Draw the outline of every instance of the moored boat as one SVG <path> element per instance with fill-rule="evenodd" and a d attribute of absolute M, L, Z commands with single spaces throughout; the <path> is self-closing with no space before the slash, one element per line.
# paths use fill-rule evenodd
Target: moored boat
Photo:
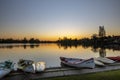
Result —
<path fill-rule="evenodd" d="M 80 68 L 94 68 L 95 66 L 94 59 L 92 58 L 84 60 L 86 59 L 82 59 L 72 58 L 60 57 L 61 62 L 66 65 L 73 67 Z"/>
<path fill-rule="evenodd" d="M 19 69 L 23 70 L 25 72 L 35 73 L 38 72 L 43 72 L 45 70 L 46 66 L 45 67 L 45 62 L 41 61 L 39 62 L 35 62 L 31 60 L 25 60 L 21 59 L 18 63 Z"/>
<path fill-rule="evenodd" d="M 35 64 L 35 68 L 36 72 L 43 72 L 44 71 L 46 67 L 45 62 L 41 61 L 36 63 Z"/>
<path fill-rule="evenodd" d="M 35 62 L 31 60 L 28 60 L 20 59 L 18 63 L 18 67 L 19 69 L 23 69 L 25 67 L 29 65 L 31 65 Z"/>
<path fill-rule="evenodd" d="M 94 58 L 95 65 L 100 66 L 105 66 L 105 64 L 95 59 Z"/>
<path fill-rule="evenodd" d="M 117 57 L 106 57 L 112 60 L 120 62 L 120 56 L 115 56 Z"/>
<path fill-rule="evenodd" d="M 22 68 L 24 69 L 21 69 L 25 72 L 36 73 L 35 68 L 35 64 L 34 63 L 30 65 L 28 65 Z"/>
<path fill-rule="evenodd" d="M 116 62 L 112 60 L 105 57 L 99 57 L 94 59 L 104 63 L 105 64 L 111 64 Z"/>
<path fill-rule="evenodd" d="M 0 69 L 0 80 L 2 78 L 11 72 L 11 69 Z"/>
<path fill-rule="evenodd" d="M 13 62 L 9 61 L 4 61 L 6 62 L 1 62 L 0 65 L 0 79 L 7 75 L 8 74 L 13 70 L 14 66 Z"/>

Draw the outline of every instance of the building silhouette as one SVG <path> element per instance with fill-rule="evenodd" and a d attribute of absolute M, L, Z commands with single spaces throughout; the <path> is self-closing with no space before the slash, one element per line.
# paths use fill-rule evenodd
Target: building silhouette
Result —
<path fill-rule="evenodd" d="M 106 30 L 105 32 L 104 26 L 99 26 L 99 37 L 105 37 L 106 35 Z"/>

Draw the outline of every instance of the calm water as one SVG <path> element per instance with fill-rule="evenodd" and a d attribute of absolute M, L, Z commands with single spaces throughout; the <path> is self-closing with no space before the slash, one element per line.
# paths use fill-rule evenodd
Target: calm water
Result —
<path fill-rule="evenodd" d="M 60 61 L 59 57 L 61 56 L 70 57 L 77 58 L 81 58 L 85 59 L 93 57 L 106 56 L 120 56 L 120 51 L 115 51 L 107 49 L 106 50 L 100 49 L 98 49 L 94 50 L 94 49 L 90 47 L 86 48 L 81 47 L 83 46 L 71 47 L 61 47 L 56 44 L 44 44 L 36 45 L 32 45 L 26 44 L 28 45 L 18 44 L 0 44 L 0 62 L 3 61 L 7 60 L 11 60 L 15 62 L 16 64 L 19 60 L 20 59 L 30 59 L 36 61 L 34 62 L 40 61 L 44 61 L 46 62 L 46 66 L 49 67 L 58 67 L 62 65 L 60 65 Z"/>

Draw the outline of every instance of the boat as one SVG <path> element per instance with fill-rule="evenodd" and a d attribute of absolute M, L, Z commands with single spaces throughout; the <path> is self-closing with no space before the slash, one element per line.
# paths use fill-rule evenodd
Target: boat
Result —
<path fill-rule="evenodd" d="M 39 72 L 43 72 L 45 70 L 46 66 L 45 67 L 45 62 L 44 62 L 40 61 L 42 62 L 38 62 L 31 64 L 33 65 L 29 65 L 23 68 L 23 71 L 26 72 L 34 73 Z"/>
<path fill-rule="evenodd" d="M 116 62 L 112 60 L 105 57 L 97 57 L 99 58 L 95 58 L 95 60 L 99 61 L 105 64 L 111 64 Z"/>
<path fill-rule="evenodd" d="M 2 78 L 8 74 L 12 71 L 14 67 L 14 63 L 13 62 L 8 60 L 8 61 L 1 62 L 0 65 L 0 80 Z"/>
<path fill-rule="evenodd" d="M 95 59 L 94 58 L 95 65 L 103 67 L 101 66 L 105 66 L 105 64 Z"/>
<path fill-rule="evenodd" d="M 41 61 L 36 63 L 35 64 L 35 68 L 36 72 L 43 72 L 44 71 L 46 67 L 45 62 Z"/>
<path fill-rule="evenodd" d="M 19 69 L 23 69 L 25 67 L 29 65 L 31 65 L 35 62 L 31 60 L 27 60 L 21 59 L 18 61 L 18 67 Z"/>
<path fill-rule="evenodd" d="M 117 57 L 106 57 L 108 58 L 115 61 L 120 62 L 120 56 L 115 56 Z"/>
<path fill-rule="evenodd" d="M 71 58 L 61 57 L 60 56 L 61 63 L 62 63 L 68 66 L 79 68 L 94 68 L 95 66 L 94 59 L 92 58 L 84 60 L 86 59 Z"/>
<path fill-rule="evenodd" d="M 11 69 L 0 69 L 0 80 L 2 78 L 11 72 Z"/>
<path fill-rule="evenodd" d="M 19 69 L 20 69 L 25 72 L 35 73 L 38 72 L 43 72 L 45 70 L 46 66 L 45 67 L 45 62 L 41 61 L 39 62 L 35 62 L 31 60 L 26 60 L 20 59 L 18 63 Z"/>
<path fill-rule="evenodd" d="M 35 68 L 35 63 L 32 64 L 24 67 L 23 68 L 22 70 L 25 72 L 34 73 L 36 73 Z"/>

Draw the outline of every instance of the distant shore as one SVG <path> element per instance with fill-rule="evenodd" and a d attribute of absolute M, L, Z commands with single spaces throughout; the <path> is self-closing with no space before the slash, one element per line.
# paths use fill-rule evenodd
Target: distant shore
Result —
<path fill-rule="evenodd" d="M 32 38 L 28 40 L 25 38 L 21 40 L 7 39 L 0 39 L 0 44 L 24 44 L 20 46 L 22 46 L 26 48 L 27 46 L 31 46 L 33 48 L 35 45 L 36 47 L 39 46 L 41 44 L 56 44 L 60 47 L 68 48 L 69 47 L 73 47 L 71 46 L 75 47 L 82 46 L 86 48 L 88 47 L 92 47 L 94 49 L 100 48 L 103 49 L 107 49 L 120 50 L 120 36 L 112 36 L 98 37 L 94 36 L 90 38 L 86 38 L 78 39 L 77 38 L 73 39 L 65 37 L 63 39 L 59 38 L 58 40 L 54 41 L 41 41 L 38 39 L 36 39 Z M 0 48 L 7 48 L 5 47 L 9 48 L 14 47 L 13 45 L 5 46 L 1 45 L 3 46 L 0 46 Z"/>

